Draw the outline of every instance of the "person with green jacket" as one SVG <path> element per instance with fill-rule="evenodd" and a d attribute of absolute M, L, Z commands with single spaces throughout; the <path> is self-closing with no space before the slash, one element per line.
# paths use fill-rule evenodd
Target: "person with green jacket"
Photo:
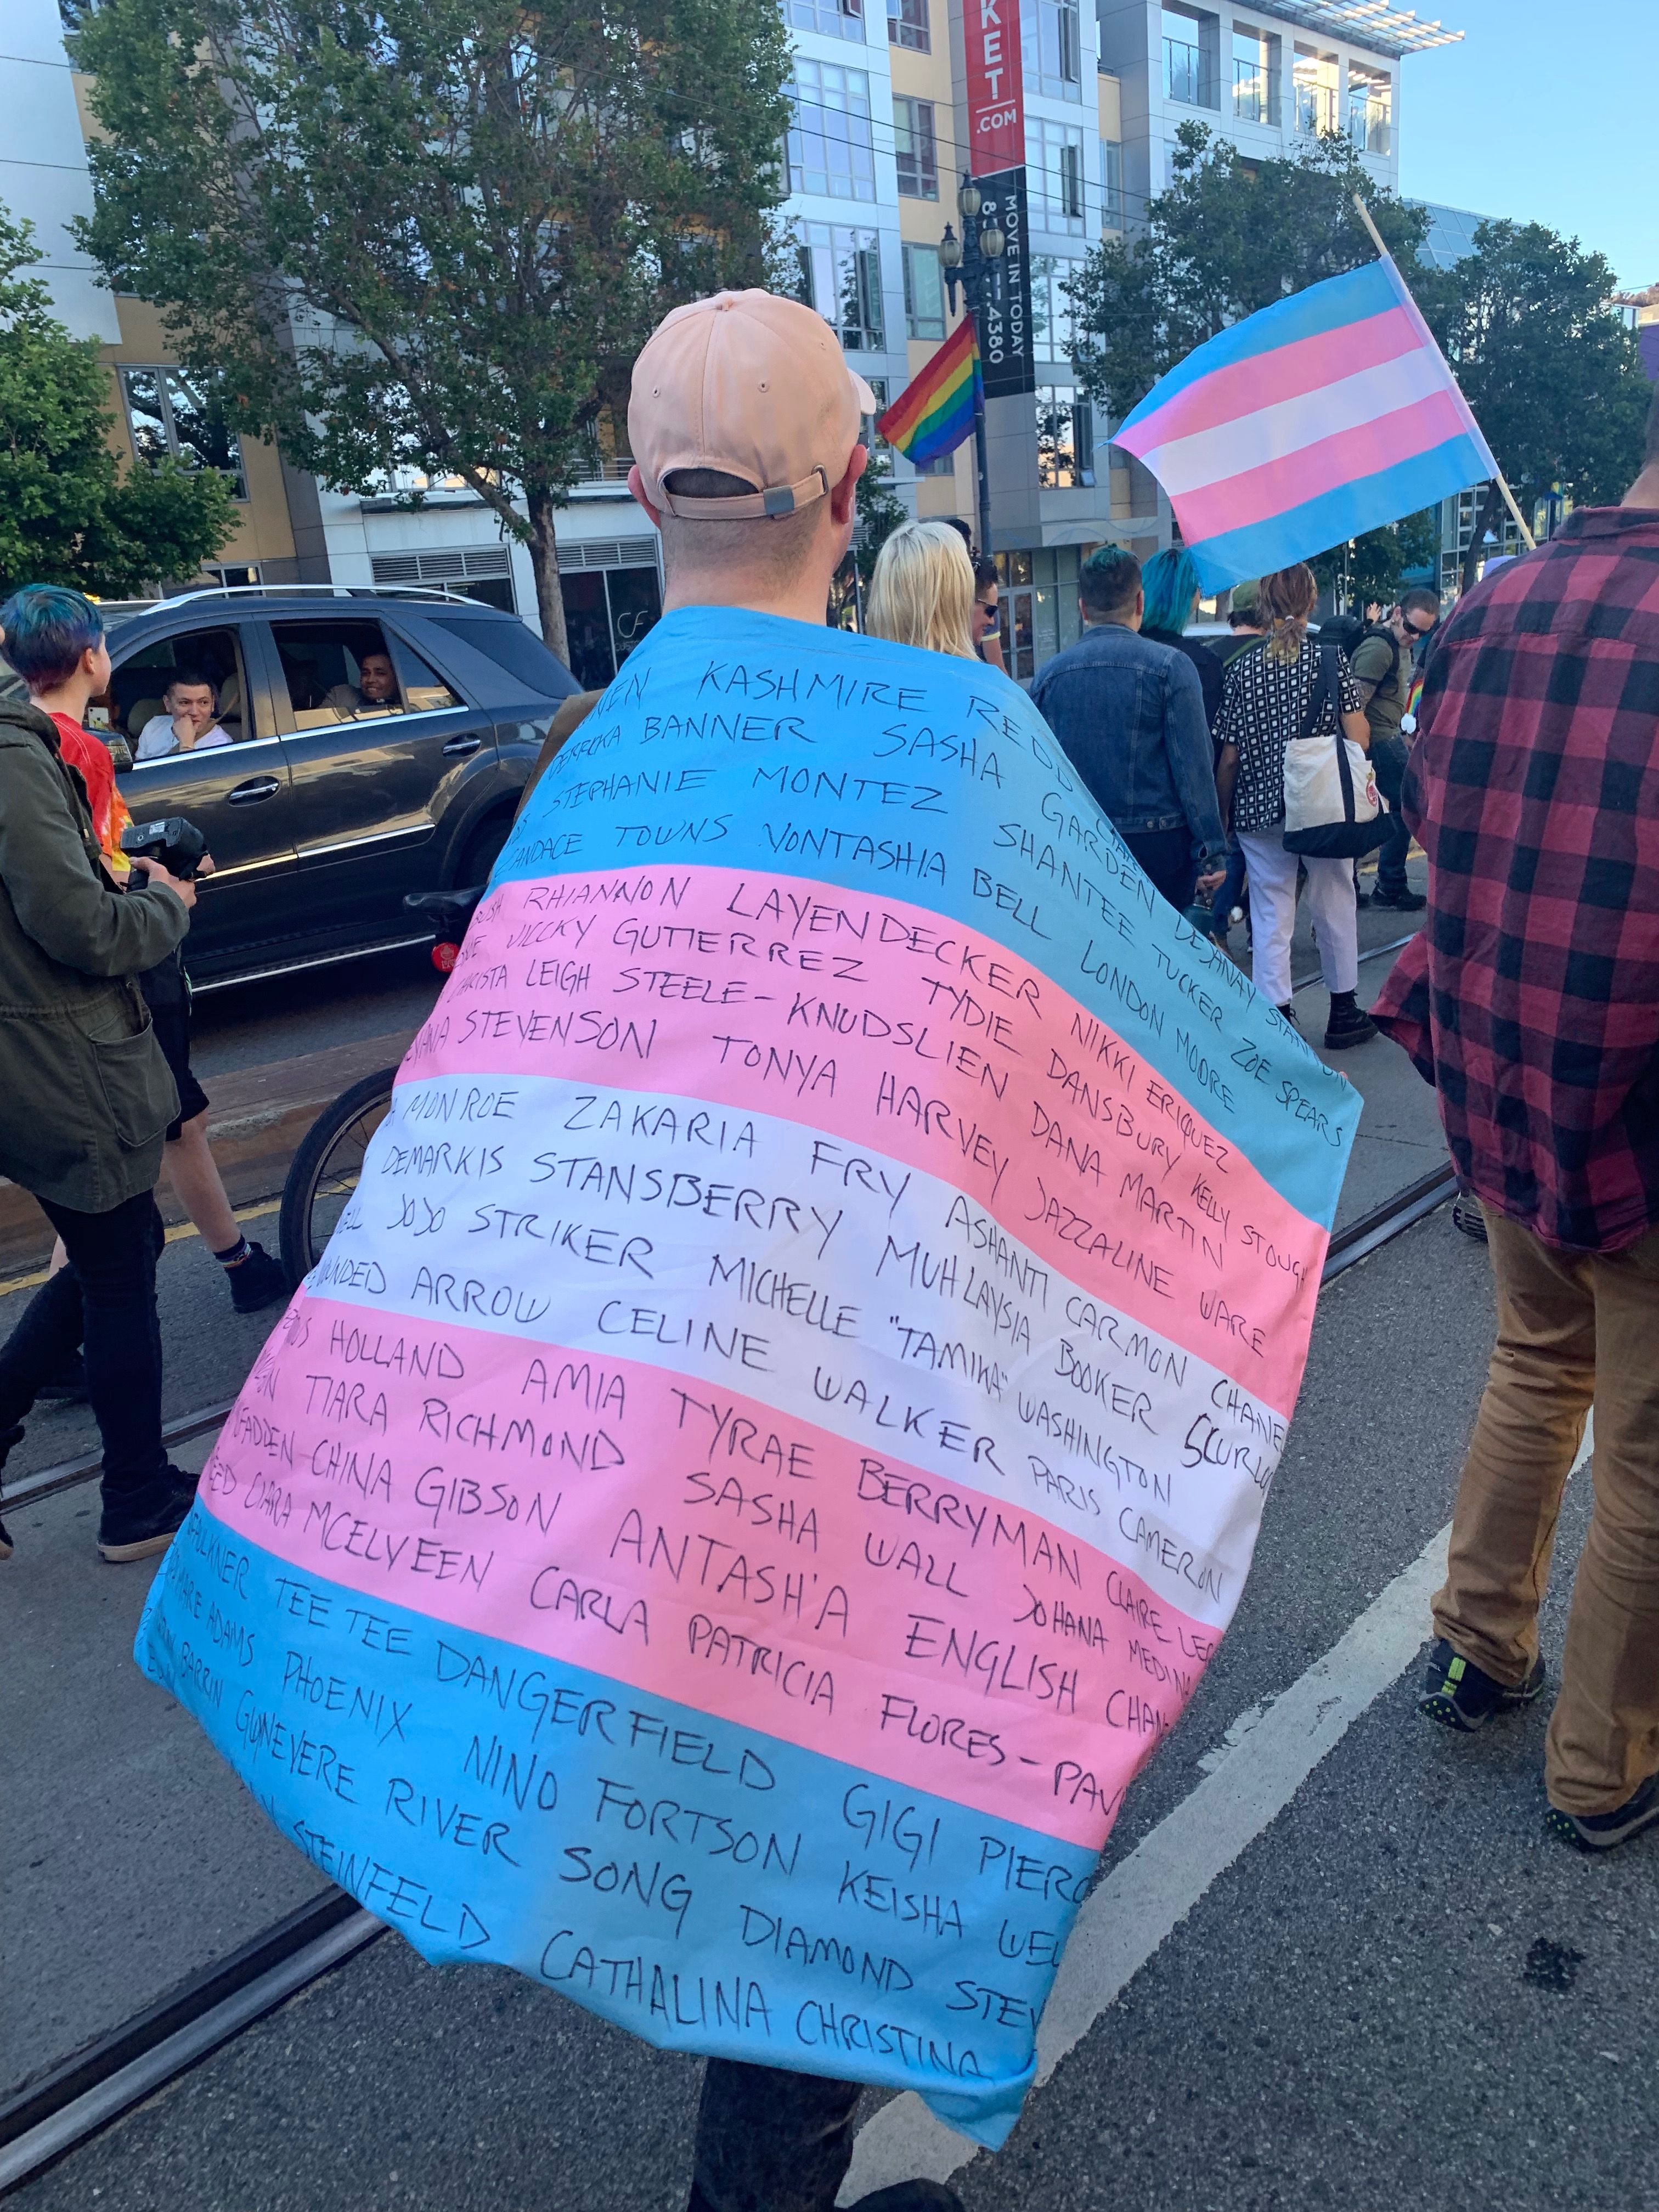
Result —
<path fill-rule="evenodd" d="M 64 759 L 53 720 L 27 702 L 0 699 L 0 1171 L 33 1194 L 65 1246 L 69 1266 L 40 1287 L 0 1352 L 0 1463 L 16 1443 L 42 1381 L 61 1370 L 83 1332 L 87 1389 L 104 1447 L 99 1550 L 106 1561 L 125 1562 L 163 1551 L 191 1508 L 196 1479 L 169 1464 L 161 1439 L 161 1356 L 155 1271 L 164 1236 L 154 1195 L 165 1131 L 179 1110 L 176 1088 L 136 978 L 176 948 L 188 929 L 195 889 L 152 863 L 134 863 L 149 878 L 120 891 L 105 872 L 83 780 Z M 33 690 L 83 669 L 101 690 L 110 678 L 100 617 L 78 592 L 30 586 L 0 607 L 0 651 Z M 0 1524 L 0 1559 L 12 1548 Z"/>

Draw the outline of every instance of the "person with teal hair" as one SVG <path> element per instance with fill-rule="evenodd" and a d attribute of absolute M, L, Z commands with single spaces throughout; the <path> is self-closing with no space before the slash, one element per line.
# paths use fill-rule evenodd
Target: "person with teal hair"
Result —
<path fill-rule="evenodd" d="M 1146 607 L 1140 634 L 1144 637 L 1187 655 L 1199 674 L 1207 724 L 1212 732 L 1221 699 L 1223 672 L 1219 658 L 1200 641 L 1188 639 L 1183 634 L 1196 612 L 1201 586 L 1190 556 L 1183 547 L 1176 546 L 1156 554 L 1142 569 Z"/>

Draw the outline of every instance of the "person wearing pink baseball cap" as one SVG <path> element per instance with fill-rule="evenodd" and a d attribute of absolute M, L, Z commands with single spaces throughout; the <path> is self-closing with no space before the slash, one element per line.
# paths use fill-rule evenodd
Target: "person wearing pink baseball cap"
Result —
<path fill-rule="evenodd" d="M 628 424 L 635 459 L 629 486 L 661 532 L 666 580 L 664 614 L 688 605 L 727 605 L 823 625 L 830 582 L 852 538 L 856 486 L 866 462 L 860 423 L 878 404 L 869 387 L 848 366 L 830 325 L 802 303 L 754 289 L 721 294 L 674 309 L 654 331 L 635 365 Z"/>
<path fill-rule="evenodd" d="M 663 619 L 649 643 L 658 652 L 689 610 L 740 610 L 812 626 L 814 649 L 833 648 L 844 634 L 824 627 L 830 584 L 852 540 L 857 483 L 866 463 L 861 419 L 877 411 L 875 395 L 847 363 L 834 331 L 816 312 L 799 302 L 754 289 L 721 294 L 674 309 L 656 329 L 635 364 L 629 416 L 632 494 L 661 531 L 665 577 Z M 830 2212 L 850 2163 L 861 2082 L 713 2057 L 705 2071 L 688 2212 Z M 860 2212 L 960 2212 L 960 2199 L 941 2183 L 916 2179 L 861 2197 Z M 849 659 L 866 641 L 846 638 Z"/>

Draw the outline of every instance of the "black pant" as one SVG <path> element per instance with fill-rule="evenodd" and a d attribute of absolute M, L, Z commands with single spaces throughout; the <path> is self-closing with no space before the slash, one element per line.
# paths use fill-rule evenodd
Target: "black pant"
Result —
<path fill-rule="evenodd" d="M 1177 912 L 1183 913 L 1193 904 L 1197 871 L 1192 851 L 1193 839 L 1185 825 L 1181 829 L 1122 834 L 1125 844 L 1154 887 Z"/>
<path fill-rule="evenodd" d="M 860 2084 L 713 2058 L 706 2069 L 698 2116 L 693 2185 L 688 2212 L 830 2212 L 852 2159 L 854 2112 L 861 2094 Z"/>
<path fill-rule="evenodd" d="M 1390 807 L 1389 835 L 1377 851 L 1377 889 L 1393 896 L 1407 889 L 1407 861 L 1413 836 L 1400 811 L 1402 781 L 1410 748 L 1400 737 L 1385 737 L 1373 739 L 1370 754 L 1378 788 Z"/>
<path fill-rule="evenodd" d="M 160 1510 L 172 1488 L 161 1439 L 162 1353 L 155 1297 L 155 1263 L 166 1240 L 152 1193 L 143 1193 L 103 1213 L 83 1213 L 41 1199 L 42 1210 L 65 1245 L 69 1265 L 39 1288 L 0 1353 L 0 1431 L 11 1428 L 28 1412 L 41 1385 L 61 1370 L 84 1340 L 88 1393 L 103 1443 L 102 1495 L 106 1511 L 123 1520 Z"/>

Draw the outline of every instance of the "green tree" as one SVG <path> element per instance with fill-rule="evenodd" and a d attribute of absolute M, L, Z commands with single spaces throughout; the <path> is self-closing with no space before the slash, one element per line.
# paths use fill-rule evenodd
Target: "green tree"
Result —
<path fill-rule="evenodd" d="M 1364 197 L 1395 260 L 1410 270 L 1429 222 L 1425 213 L 1375 185 L 1345 136 L 1327 133 L 1292 159 L 1247 160 L 1202 125 L 1181 125 L 1170 188 L 1150 201 L 1146 229 L 1130 239 L 1105 240 L 1091 252 L 1068 288 L 1076 312 L 1075 367 L 1088 395 L 1114 419 L 1125 416 L 1163 374 L 1203 342 L 1280 298 L 1375 259 L 1376 252 L 1354 206 L 1355 194 Z"/>
<path fill-rule="evenodd" d="M 1390 525 L 1383 526 L 1317 556 L 1310 563 L 1319 583 L 1359 610 L 1372 599 L 1387 605 L 1396 599 L 1405 570 L 1437 568 L 1440 540 L 1440 509 L 1432 507 Z"/>
<path fill-rule="evenodd" d="M 26 581 L 67 584 L 104 596 L 125 596 L 167 580 L 188 578 L 225 543 L 235 527 L 234 510 L 224 479 L 213 471 L 188 471 L 174 464 L 122 471 L 108 438 L 115 419 L 108 406 L 109 386 L 96 339 L 76 341 L 53 315 L 48 284 L 27 272 L 41 258 L 28 223 L 15 222 L 0 208 L 0 598 Z"/>
<path fill-rule="evenodd" d="M 673 305 L 727 283 L 764 282 L 771 266 L 790 49 L 775 0 L 635 0 L 625 13 L 562 0 L 100 0 L 74 42 L 106 140 L 89 148 L 98 203 L 85 241 L 101 263 L 161 307 L 186 366 L 215 368 L 291 458 L 343 489 L 377 489 L 398 471 L 461 479 L 531 551 L 544 635 L 567 653 L 554 531 L 555 510 L 589 465 L 600 411 L 621 419 L 633 360 L 653 325 Z"/>
<path fill-rule="evenodd" d="M 1645 415 L 1651 396 L 1636 339 L 1609 309 L 1615 277 L 1607 259 L 1540 224 L 1488 222 L 1477 228 L 1473 251 L 1447 269 L 1421 272 L 1413 289 L 1523 514 L 1553 489 L 1579 504 L 1616 502 L 1640 469 Z M 1488 528 L 1497 532 L 1505 510 L 1496 481 L 1486 486 L 1465 559 L 1463 585 L 1472 583 Z"/>
<path fill-rule="evenodd" d="M 894 532 L 909 520 L 908 512 L 894 489 L 894 471 L 890 450 L 878 444 L 871 453 L 868 464 L 855 489 L 856 517 L 853 548 L 861 580 L 867 586 L 882 545 Z"/>

